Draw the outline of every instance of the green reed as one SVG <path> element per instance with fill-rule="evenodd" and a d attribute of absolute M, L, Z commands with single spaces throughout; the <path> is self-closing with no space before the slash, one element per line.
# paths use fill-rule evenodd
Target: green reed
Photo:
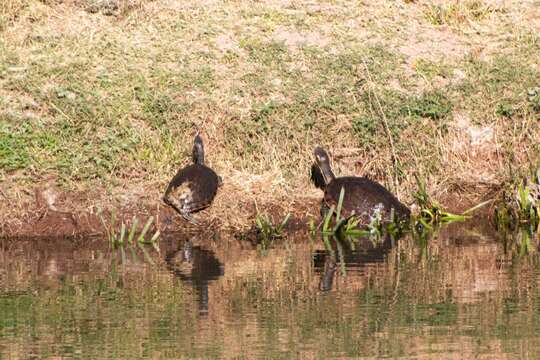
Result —
<path fill-rule="evenodd" d="M 454 214 L 447 211 L 437 202 L 430 197 L 426 189 L 425 183 L 415 175 L 418 189 L 413 195 L 420 210 L 407 221 L 400 220 L 392 209 L 389 221 L 383 221 L 381 212 L 377 210 L 371 215 L 369 224 L 361 224 L 359 219 L 354 213 L 346 218 L 342 216 L 342 208 L 346 190 L 341 189 L 337 207 L 332 206 L 325 215 L 322 222 L 322 237 L 326 247 L 330 249 L 330 239 L 334 239 L 348 244 L 353 250 L 356 243 L 362 238 L 368 239 L 375 245 L 380 242 L 387 236 L 394 240 L 403 234 L 410 233 L 422 242 L 426 242 L 434 233 L 439 226 L 455 222 L 460 222 L 469 219 L 474 211 L 490 203 L 491 200 L 484 201 L 459 214 Z M 317 232 L 312 224 L 311 229 L 312 237 Z"/>
<path fill-rule="evenodd" d="M 521 224 L 531 228 L 534 233 L 538 231 L 540 220 L 540 167 L 534 171 L 532 171 L 530 176 L 516 183 L 516 182 L 504 189 L 500 200 L 495 207 L 494 218 L 496 226 L 499 230 L 505 228 L 513 228 Z"/>
<path fill-rule="evenodd" d="M 530 171 L 530 175 L 522 179 L 515 180 L 504 189 L 501 197 L 494 209 L 494 223 L 504 245 L 505 251 L 518 256 L 537 254 L 540 238 L 540 167 L 536 166 L 534 170 Z"/>
<path fill-rule="evenodd" d="M 266 250 L 273 244 L 274 240 L 278 239 L 283 237 L 285 228 L 290 218 L 291 214 L 289 213 L 279 222 L 275 223 L 273 217 L 265 213 L 257 213 L 255 220 L 255 225 L 257 232 L 257 237 L 259 241 L 258 246 L 260 250 Z"/>
<path fill-rule="evenodd" d="M 339 197 L 337 207 L 332 206 L 325 215 L 322 224 L 322 237 L 327 249 L 331 248 L 331 239 L 335 240 L 340 243 L 344 242 L 348 244 L 351 249 L 355 249 L 355 245 L 361 238 L 366 238 L 370 240 L 375 244 L 381 241 L 385 233 L 391 233 L 396 234 L 401 231 L 401 225 L 396 219 L 393 212 L 392 213 L 390 222 L 386 224 L 382 222 L 382 215 L 380 211 L 376 210 L 372 216 L 369 224 L 360 224 L 361 219 L 357 217 L 354 213 L 348 217 L 343 217 L 342 214 L 343 203 L 345 195 L 345 191 L 342 187 Z"/>
<path fill-rule="evenodd" d="M 417 191 L 412 195 L 420 209 L 418 216 L 414 219 L 426 228 L 436 226 L 434 225 L 449 223 L 459 221 L 465 221 L 468 217 L 464 215 L 453 214 L 444 210 L 441 205 L 430 197 L 426 189 L 425 183 L 415 174 L 414 176 L 417 184 Z"/>
<path fill-rule="evenodd" d="M 106 232 L 111 249 L 113 250 L 120 249 L 122 264 L 126 264 L 126 248 L 129 249 L 133 259 L 137 259 L 136 250 L 137 248 L 142 252 L 145 259 L 149 263 L 154 264 L 154 261 L 152 260 L 145 247 L 147 245 L 152 246 L 156 252 L 160 253 L 159 242 L 160 231 L 156 230 L 149 239 L 145 238 L 150 228 L 154 221 L 154 217 L 150 216 L 140 232 L 138 233 L 139 220 L 135 217 L 131 220 L 131 225 L 128 230 L 127 224 L 123 221 L 117 227 L 117 219 L 116 212 L 113 208 L 111 215 L 109 224 L 107 225 L 101 210 L 98 213 L 99 218 Z"/>

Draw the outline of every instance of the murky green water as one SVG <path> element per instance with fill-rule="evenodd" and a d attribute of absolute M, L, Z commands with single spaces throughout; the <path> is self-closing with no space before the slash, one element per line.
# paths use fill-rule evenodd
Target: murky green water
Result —
<path fill-rule="evenodd" d="M 172 235 L 161 240 L 159 253 L 149 247 L 148 254 L 154 265 L 138 250 L 112 253 L 104 239 L 61 240 L 0 240 L 0 359 L 55 358 L 285 358 L 354 358 L 363 357 L 456 358 L 540 358 L 540 314 L 539 267 L 535 247 L 529 247 L 530 255 L 519 256 L 520 246 L 504 246 L 484 225 L 456 224 L 444 229 L 424 247 L 409 237 L 376 249 L 368 248 L 344 254 L 345 274 L 339 264 L 334 267 L 320 244 L 312 244 L 307 237 L 300 236 L 283 240 L 263 256 L 249 244 L 224 235 L 204 239 L 192 238 L 193 250 L 187 254 L 183 238 Z"/>

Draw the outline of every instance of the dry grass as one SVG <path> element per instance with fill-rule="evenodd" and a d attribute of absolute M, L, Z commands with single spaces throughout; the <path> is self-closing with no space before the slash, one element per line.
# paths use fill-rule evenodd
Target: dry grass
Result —
<path fill-rule="evenodd" d="M 0 7 L 0 178 L 3 182 L 1 208 L 15 213 L 12 204 L 22 211 L 33 202 L 34 187 L 54 186 L 66 191 L 88 192 L 96 200 L 81 205 L 85 208 L 117 201 L 155 207 L 170 177 L 188 161 L 194 124 L 203 129 L 209 162 L 226 181 L 214 206 L 206 214 L 237 228 L 252 214 L 255 201 L 260 207 L 277 203 L 286 210 L 306 200 L 320 197 L 307 180 L 314 145 L 320 144 L 329 148 L 338 174 L 369 174 L 409 201 L 414 188 L 413 171 L 425 179 L 434 197 L 445 197 L 456 192 L 476 198 L 515 175 L 538 156 L 538 110 L 527 101 L 527 90 L 539 85 L 540 74 L 538 28 L 539 9 L 528 2 L 496 3 L 481 1 L 442 3 L 428 1 L 368 3 L 240 2 L 77 0 L 68 1 L 6 0 Z"/>

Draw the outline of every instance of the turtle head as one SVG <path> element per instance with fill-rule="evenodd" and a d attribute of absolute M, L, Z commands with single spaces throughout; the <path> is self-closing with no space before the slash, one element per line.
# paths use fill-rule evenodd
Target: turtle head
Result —
<path fill-rule="evenodd" d="M 326 151 L 321 147 L 316 147 L 314 151 L 315 159 L 315 163 L 312 167 L 312 178 L 316 186 L 320 188 L 324 187 L 332 181 L 335 177 L 331 169 L 329 157 Z"/>
<path fill-rule="evenodd" d="M 310 176 L 311 181 L 313 182 L 316 187 L 322 190 L 324 190 L 327 184 L 326 183 L 323 176 L 321 171 L 318 165 L 314 163 L 311 167 Z"/>
<path fill-rule="evenodd" d="M 204 147 L 202 139 L 198 131 L 197 132 L 194 139 L 194 144 L 192 152 L 192 156 L 194 164 L 199 164 L 203 165 L 204 163 Z"/>

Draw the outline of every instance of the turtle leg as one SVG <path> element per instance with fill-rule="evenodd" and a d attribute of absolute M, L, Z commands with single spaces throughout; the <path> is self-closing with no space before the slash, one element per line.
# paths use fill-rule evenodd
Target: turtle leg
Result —
<path fill-rule="evenodd" d="M 168 205 L 172 206 L 178 213 L 182 214 L 183 204 L 179 201 L 173 196 L 164 195 L 166 196 L 163 197 L 164 202 Z"/>
<path fill-rule="evenodd" d="M 221 187 L 223 185 L 223 181 L 222 177 L 218 175 L 218 187 Z"/>
<path fill-rule="evenodd" d="M 182 208 L 180 211 L 181 216 L 187 221 L 195 225 L 197 225 L 199 224 L 194 218 L 190 212 L 186 209 Z"/>
<path fill-rule="evenodd" d="M 194 224 L 198 224 L 198 223 L 193 217 L 190 212 L 189 208 L 187 207 L 186 206 L 184 202 L 179 200 L 172 196 L 165 196 L 163 199 L 166 203 L 174 208 L 185 220 L 190 222 Z"/>

